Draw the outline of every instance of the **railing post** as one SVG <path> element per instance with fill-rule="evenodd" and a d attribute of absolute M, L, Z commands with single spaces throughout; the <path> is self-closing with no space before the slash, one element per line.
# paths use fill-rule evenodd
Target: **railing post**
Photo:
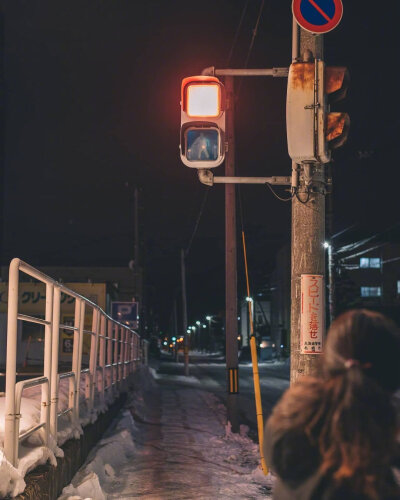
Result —
<path fill-rule="evenodd" d="M 90 359 L 89 360 L 90 383 L 89 388 L 89 405 L 90 411 L 93 411 L 95 390 L 97 371 L 97 357 L 98 347 L 100 318 L 100 314 L 98 308 L 93 308 L 92 327 L 92 332 L 95 334 L 91 336 Z"/>
<path fill-rule="evenodd" d="M 129 333 L 129 360 L 129 373 L 132 374 L 134 368 L 133 363 L 133 342 L 134 334 L 131 330 Z"/>
<path fill-rule="evenodd" d="M 104 314 L 100 313 L 100 329 L 99 352 L 99 365 L 101 369 L 101 383 L 98 389 L 101 395 L 101 400 L 104 405 L 105 399 L 105 381 L 106 371 L 105 367 L 106 363 L 106 340 L 107 330 L 106 326 L 107 320 Z"/>
<path fill-rule="evenodd" d="M 115 324 L 114 339 L 114 360 L 113 360 L 116 365 L 115 368 L 116 371 L 115 376 L 115 386 L 118 391 L 119 387 L 118 384 L 119 380 L 119 372 L 118 355 L 118 351 L 119 345 L 118 341 L 119 335 L 119 328 L 120 328 L 118 324 Z"/>
<path fill-rule="evenodd" d="M 110 393 L 111 395 L 113 388 L 113 367 L 112 365 L 113 361 L 112 357 L 113 351 L 113 333 L 114 325 L 112 321 L 108 320 L 107 321 L 107 338 L 108 336 L 107 345 L 107 364 L 109 367 L 108 371 L 109 373 L 108 381 L 108 385 Z"/>
<path fill-rule="evenodd" d="M 85 302 L 80 299 L 76 299 L 75 318 L 75 327 L 78 330 L 74 330 L 74 355 L 75 365 L 73 370 L 75 374 L 76 385 L 74 397 L 74 413 L 76 420 L 77 425 L 80 422 L 79 417 L 80 389 L 81 369 L 82 359 L 83 339 L 83 335 L 85 312 Z M 75 349 L 75 344 L 77 345 Z"/>
<path fill-rule="evenodd" d="M 124 379 L 126 379 L 128 373 L 127 368 L 128 368 L 127 364 L 128 344 L 128 339 L 129 331 L 126 327 L 124 330 L 123 345 L 123 373 Z"/>
<path fill-rule="evenodd" d="M 44 358 L 44 376 L 49 380 L 48 384 L 43 384 L 42 388 L 41 413 L 41 423 L 45 423 L 43 435 L 44 435 L 44 446 L 48 446 L 50 426 L 50 399 L 51 385 L 52 363 L 52 335 L 53 313 L 53 307 L 54 283 L 46 283 L 46 296 L 45 317 L 45 321 L 48 323 L 45 325 Z"/>
<path fill-rule="evenodd" d="M 60 313 L 60 298 L 61 292 L 59 286 L 55 284 L 53 294 L 53 306 L 52 329 L 52 341 L 51 372 L 50 385 L 51 395 L 50 418 L 50 432 L 57 443 L 58 412 L 58 403 L 59 385 L 58 372 L 59 350 L 59 335 Z"/>
<path fill-rule="evenodd" d="M 15 395 L 16 373 L 17 343 L 17 335 L 18 325 L 17 321 L 18 309 L 19 266 L 21 260 L 17 259 L 13 259 L 10 265 L 9 274 L 8 307 L 7 330 L 7 347 L 6 370 L 6 385 L 5 408 L 5 425 L 4 448 L 6 459 L 16 468 L 18 464 L 19 422 L 20 415 L 15 415 Z"/>

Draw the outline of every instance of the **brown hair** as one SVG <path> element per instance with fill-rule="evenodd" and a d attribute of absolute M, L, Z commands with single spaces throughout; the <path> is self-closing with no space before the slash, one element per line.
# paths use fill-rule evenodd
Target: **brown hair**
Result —
<path fill-rule="evenodd" d="M 321 360 L 322 378 L 304 378 L 288 390 L 275 408 L 271 417 L 271 424 L 278 431 L 303 430 L 312 444 L 318 448 L 321 459 L 319 472 L 331 475 L 338 484 L 342 481 L 350 483 L 355 492 L 376 499 L 382 498 L 388 471 L 395 452 L 396 418 L 395 410 L 391 402 L 391 395 L 400 385 L 400 340 L 399 333 L 394 323 L 379 313 L 363 310 L 352 310 L 342 315 L 333 322 L 328 333 L 324 354 Z"/>

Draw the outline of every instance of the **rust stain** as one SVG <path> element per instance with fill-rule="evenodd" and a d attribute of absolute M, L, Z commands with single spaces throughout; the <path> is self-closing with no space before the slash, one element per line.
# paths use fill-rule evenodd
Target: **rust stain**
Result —
<path fill-rule="evenodd" d="M 315 70 L 314 67 L 314 63 L 293 63 L 290 70 L 291 74 L 289 80 L 290 84 L 293 89 L 312 89 L 314 84 L 314 74 Z"/>

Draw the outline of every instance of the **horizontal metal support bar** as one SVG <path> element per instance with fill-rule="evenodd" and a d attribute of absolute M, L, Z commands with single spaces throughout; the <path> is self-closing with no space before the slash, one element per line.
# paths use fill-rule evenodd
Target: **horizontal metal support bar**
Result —
<path fill-rule="evenodd" d="M 291 185 L 291 177 L 276 176 L 274 177 L 227 177 L 221 176 L 219 177 L 214 177 L 214 183 L 235 184 L 241 183 L 246 184 L 264 184 L 287 185 Z"/>
<path fill-rule="evenodd" d="M 83 333 L 86 334 L 92 335 L 96 335 L 96 333 L 90 330 L 83 330 Z"/>
<path fill-rule="evenodd" d="M 241 77 L 246 76 L 262 76 L 283 77 L 288 77 L 289 68 L 285 67 L 270 68 L 268 69 L 264 68 L 256 69 L 216 69 L 214 66 L 206 68 L 202 71 L 202 75 L 211 76 L 237 76 Z"/>
<path fill-rule="evenodd" d="M 21 387 L 24 389 L 30 388 L 47 383 L 48 385 L 49 381 L 47 377 L 38 377 L 33 379 L 27 380 L 25 380 L 17 382 L 16 386 Z"/>
<path fill-rule="evenodd" d="M 27 438 L 35 432 L 41 428 L 45 426 L 45 423 L 41 423 L 29 430 L 19 436 L 19 441 L 21 442 Z"/>
<path fill-rule="evenodd" d="M 72 408 L 67 408 L 67 409 L 57 413 L 57 417 L 60 417 L 65 415 L 71 412 L 72 412 Z"/>
<path fill-rule="evenodd" d="M 226 184 L 262 184 L 285 185 L 291 185 L 291 177 L 287 176 L 258 177 L 231 177 L 221 176 L 215 177 L 210 170 L 200 170 L 199 168 L 198 173 L 199 179 L 203 184 L 211 186 L 217 183 Z"/>
<path fill-rule="evenodd" d="M 75 379 L 75 373 L 73 372 L 63 372 L 65 373 L 61 373 L 57 376 L 59 376 L 59 380 L 63 379 L 70 378 L 74 377 Z"/>
<path fill-rule="evenodd" d="M 50 322 L 43 319 L 30 316 L 22 314 L 18 314 L 18 316 L 17 316 L 19 320 L 40 324 L 46 326 L 46 325 L 50 325 Z"/>
<path fill-rule="evenodd" d="M 59 324 L 59 328 L 62 329 L 74 331 L 78 331 L 80 329 L 71 325 Z"/>

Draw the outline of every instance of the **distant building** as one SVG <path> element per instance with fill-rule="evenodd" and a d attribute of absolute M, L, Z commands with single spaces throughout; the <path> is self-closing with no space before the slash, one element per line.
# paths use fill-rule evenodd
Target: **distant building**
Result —
<path fill-rule="evenodd" d="M 116 301 L 130 302 L 138 301 L 140 305 L 141 287 L 141 281 L 137 281 L 133 272 L 127 267 L 51 267 L 41 266 L 37 268 L 52 278 L 63 283 L 68 287 L 97 304 L 107 313 L 111 315 L 111 302 Z M 43 359 L 43 341 L 44 331 L 43 327 L 34 323 L 20 323 L 18 329 L 18 342 L 20 346 L 18 350 L 18 363 L 41 364 Z M 45 304 L 45 286 L 23 273 L 20 273 L 19 300 L 19 313 L 44 318 Z M 1 270 L 0 295 L 0 341 L 1 345 L 6 345 L 6 334 L 8 287 L 8 267 L 2 265 Z M 72 351 L 72 331 L 60 329 L 60 361 L 70 358 Z M 74 310 L 75 304 L 69 300 L 62 300 L 60 315 L 61 324 L 72 325 L 74 320 Z M 88 310 L 85 315 L 85 329 L 91 330 L 92 312 Z M 90 338 L 87 334 L 83 342 L 83 354 L 87 355 L 90 347 Z M 5 349 L 0 354 L 0 367 L 5 366 Z"/>
<path fill-rule="evenodd" d="M 399 236 L 393 232 L 380 235 L 372 235 L 358 232 L 350 238 L 355 241 L 339 245 L 333 238 L 333 258 L 334 292 L 334 306 L 335 316 L 352 308 L 366 308 L 379 311 L 387 315 L 400 324 L 400 247 Z M 276 266 L 271 276 L 270 284 L 271 296 L 271 337 L 277 345 L 283 345 L 284 351 L 289 352 L 290 348 L 291 281 L 291 250 L 289 244 L 280 249 L 276 256 Z M 326 281 L 328 285 L 328 259 L 326 265 Z M 329 296 L 329 288 L 327 287 L 326 293 L 327 301 Z M 346 235 L 349 242 L 350 237 Z"/>
<path fill-rule="evenodd" d="M 338 313 L 345 310 L 350 306 L 370 308 L 384 312 L 399 322 L 400 318 L 400 243 L 380 242 L 375 245 L 369 245 L 371 249 L 358 249 L 347 255 L 339 250 L 336 257 L 336 287 L 335 294 Z"/>

